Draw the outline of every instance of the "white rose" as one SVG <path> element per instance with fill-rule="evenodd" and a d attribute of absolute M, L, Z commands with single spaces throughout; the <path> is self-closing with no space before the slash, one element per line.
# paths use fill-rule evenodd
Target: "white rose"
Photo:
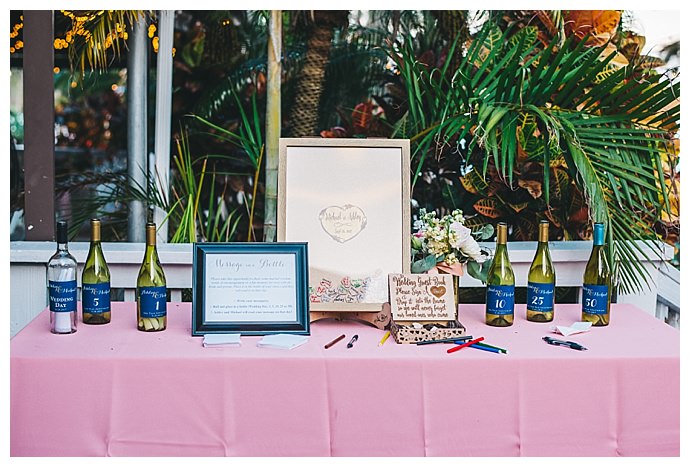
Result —
<path fill-rule="evenodd" d="M 449 228 L 453 233 L 453 241 L 451 241 L 451 247 L 458 249 L 462 249 L 462 245 L 466 243 L 468 240 L 472 240 L 471 234 L 471 230 L 458 222 L 453 222 Z"/>
<path fill-rule="evenodd" d="M 465 255 L 469 257 L 473 260 L 477 262 L 483 262 L 487 257 L 481 253 L 481 249 L 478 243 L 470 236 L 464 243 L 459 246 L 459 248 Z"/>

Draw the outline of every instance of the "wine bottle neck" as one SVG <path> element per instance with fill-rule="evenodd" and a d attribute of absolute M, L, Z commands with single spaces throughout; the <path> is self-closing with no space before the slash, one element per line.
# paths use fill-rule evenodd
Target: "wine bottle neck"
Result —
<path fill-rule="evenodd" d="M 68 246 L 67 242 L 63 243 L 58 242 L 57 245 L 57 251 L 62 252 L 67 252 L 68 250 Z"/>
<path fill-rule="evenodd" d="M 496 249 L 496 251 L 495 256 L 507 256 L 507 245 L 504 243 L 498 243 Z"/>

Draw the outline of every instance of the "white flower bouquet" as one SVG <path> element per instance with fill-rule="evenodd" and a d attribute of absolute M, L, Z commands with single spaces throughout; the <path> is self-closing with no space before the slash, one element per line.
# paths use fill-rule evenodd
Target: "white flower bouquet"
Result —
<path fill-rule="evenodd" d="M 446 273 L 458 276 L 463 275 L 463 264 L 467 264 L 467 273 L 485 283 L 488 266 L 489 252 L 482 249 L 475 238 L 482 240 L 490 237 L 493 233 L 493 226 L 487 225 L 475 232 L 465 226 L 465 219 L 461 210 L 455 210 L 450 214 L 438 219 L 435 211 L 428 212 L 422 208 L 419 213 L 419 219 L 414 222 L 414 231 L 411 238 L 412 256 L 411 273 Z"/>

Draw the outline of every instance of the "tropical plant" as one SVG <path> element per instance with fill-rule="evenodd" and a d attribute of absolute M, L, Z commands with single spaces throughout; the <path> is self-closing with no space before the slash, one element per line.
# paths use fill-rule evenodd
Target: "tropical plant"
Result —
<path fill-rule="evenodd" d="M 177 143 L 177 153 L 174 159 L 177 179 L 171 190 L 175 201 L 168 211 L 168 218 L 172 219 L 171 225 L 177 226 L 171 237 L 171 243 L 212 242 L 229 242 L 234 240 L 240 218 L 236 209 L 228 211 L 225 194 L 229 182 L 225 179 L 220 193 L 216 193 L 216 179 L 218 175 L 224 175 L 214 171 L 210 173 L 211 180 L 206 184 L 210 187 L 206 190 L 204 184 L 207 173 L 208 156 L 203 158 L 201 170 L 196 170 L 185 133 L 182 131 L 183 136 Z M 202 206 L 202 193 L 207 202 Z"/>
<path fill-rule="evenodd" d="M 227 143 L 241 150 L 251 165 L 253 176 L 251 185 L 252 189 L 251 195 L 245 197 L 250 201 L 241 203 L 247 207 L 248 223 L 247 241 L 259 240 L 254 228 L 255 224 L 254 218 L 257 199 L 257 193 L 264 154 L 264 145 L 260 115 L 257 105 L 255 93 L 252 93 L 250 103 L 250 110 L 246 112 L 238 95 L 234 94 L 239 112 L 240 119 L 236 130 L 225 128 L 197 115 L 190 115 L 190 117 L 201 124 L 202 133 Z M 233 159 L 226 155 L 209 155 L 205 157 L 212 157 L 220 159 Z"/>
<path fill-rule="evenodd" d="M 343 28 L 347 26 L 349 11 L 345 10 L 316 10 L 316 11 L 303 12 L 302 18 L 308 19 L 305 22 L 309 32 L 307 42 L 307 49 L 305 57 L 305 63 L 300 72 L 297 82 L 295 101 L 291 108 L 289 132 L 291 136 L 314 136 L 318 134 L 317 126 L 319 106 L 323 89 L 324 78 L 331 48 L 335 28 Z"/>
<path fill-rule="evenodd" d="M 66 32 L 64 39 L 59 38 L 55 40 L 55 49 L 67 48 L 74 73 L 74 77 L 77 81 L 82 79 L 87 69 L 105 70 L 112 59 L 120 55 L 123 45 L 133 24 L 143 18 L 150 19 L 154 17 L 154 11 L 130 10 L 91 10 L 75 11 L 61 10 L 63 15 L 71 21 L 71 26 Z"/>
<path fill-rule="evenodd" d="M 411 37 L 391 52 L 407 92 L 407 112 L 397 124 L 397 137 L 409 137 L 413 145 L 414 186 L 429 159 L 439 160 L 455 152 L 461 163 L 458 170 L 466 185 L 487 189 L 498 180 L 509 189 L 506 204 L 515 204 L 522 189 L 540 205 L 533 215 L 559 221 L 561 230 L 575 238 L 588 236 L 588 231 L 573 232 L 564 222 L 573 208 L 556 204 L 563 196 L 563 188 L 574 187 L 582 196 L 591 220 L 607 224 L 607 255 L 614 266 L 616 282 L 622 292 L 638 291 L 650 278 L 637 256 L 647 257 L 637 240 L 657 240 L 654 225 L 670 207 L 661 158 L 662 153 L 672 152 L 671 138 L 678 130 L 680 85 L 651 72 L 641 74 L 630 66 L 609 67 L 618 54 L 610 52 L 609 43 L 588 46 L 589 36 L 570 35 L 561 46 L 558 34 L 545 46 L 538 41 L 539 31 L 535 26 L 501 30 L 494 21 L 488 21 L 468 44 L 456 69 L 450 69 L 450 60 L 434 67 L 417 60 Z M 498 211 L 499 205 L 489 197 L 483 200 L 483 213 Z M 539 184 L 522 183 L 526 174 L 540 173 Z M 481 218 L 482 208 L 477 215 L 478 225 L 503 218 L 500 214 L 493 219 Z M 522 205 L 511 209 L 522 217 Z M 455 42 L 448 55 L 461 45 Z M 565 196 L 566 201 L 575 200 L 576 196 Z M 513 230 L 521 227 L 513 219 Z M 483 198 L 489 192 L 477 192 Z"/>

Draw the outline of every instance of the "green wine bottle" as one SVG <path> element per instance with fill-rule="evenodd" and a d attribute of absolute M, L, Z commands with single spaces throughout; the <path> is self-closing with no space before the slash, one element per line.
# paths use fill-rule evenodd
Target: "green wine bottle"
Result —
<path fill-rule="evenodd" d="M 591 254 L 585 269 L 583 280 L 582 305 L 582 320 L 592 322 L 594 326 L 608 326 L 610 319 L 611 283 L 611 273 L 604 247 L 604 223 L 594 223 L 593 246 Z"/>
<path fill-rule="evenodd" d="M 513 325 L 514 319 L 514 297 L 515 287 L 514 274 L 510 262 L 507 249 L 507 223 L 499 223 L 497 227 L 497 233 L 496 237 L 497 241 L 496 251 L 488 272 L 487 282 L 486 303 L 486 324 L 493 326 L 504 327 Z"/>
<path fill-rule="evenodd" d="M 548 244 L 549 221 L 543 219 L 539 226 L 539 236 L 537 249 L 532 263 L 528 273 L 528 282 L 527 291 L 526 320 L 536 322 L 549 322 L 553 320 L 554 311 L 555 272 L 550 255 Z"/>
<path fill-rule="evenodd" d="M 156 224 L 151 222 L 146 224 L 146 249 L 137 280 L 137 329 L 141 331 L 152 332 L 165 330 L 167 323 L 167 305 L 166 300 L 167 296 L 166 279 L 157 253 L 156 242 Z"/>
<path fill-rule="evenodd" d="M 111 320 L 110 279 L 110 272 L 101 247 L 101 224 L 99 219 L 91 219 L 91 240 L 90 247 L 82 274 L 82 316 L 84 324 L 108 324 Z"/>

